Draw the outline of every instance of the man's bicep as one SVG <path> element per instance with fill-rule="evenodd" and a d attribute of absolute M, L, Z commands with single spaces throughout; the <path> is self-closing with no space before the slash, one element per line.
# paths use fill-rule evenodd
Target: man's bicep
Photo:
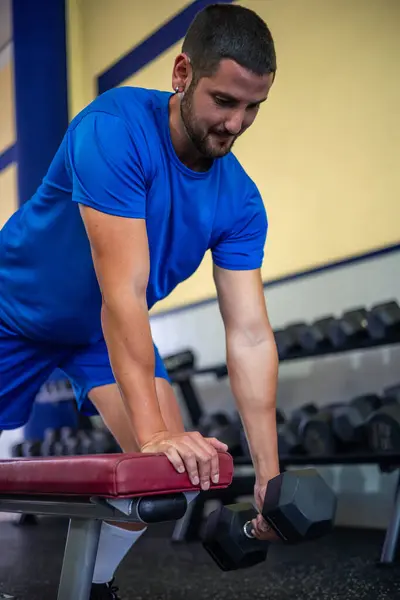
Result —
<path fill-rule="evenodd" d="M 88 237 L 90 243 L 94 266 L 103 297 L 105 301 L 112 301 L 116 298 L 120 299 L 127 294 L 133 293 L 138 297 L 145 297 L 149 274 L 149 254 L 146 224 L 145 220 L 121 217 L 107 214 L 84 205 L 80 205 L 80 211 Z"/>
<path fill-rule="evenodd" d="M 133 139 L 133 135 L 121 118 L 106 113 L 92 113 L 85 116 L 78 125 L 69 131 L 66 158 L 72 181 L 72 200 L 112 215 L 137 218 L 146 218 L 146 180 L 145 153 L 139 152 L 140 139 Z"/>

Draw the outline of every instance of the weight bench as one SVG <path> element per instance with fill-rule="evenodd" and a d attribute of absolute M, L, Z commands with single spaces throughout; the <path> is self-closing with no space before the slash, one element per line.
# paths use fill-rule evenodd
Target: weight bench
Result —
<path fill-rule="evenodd" d="M 185 514 L 191 493 L 201 491 L 192 485 L 186 473 L 178 474 L 165 455 L 132 453 L 65 457 L 23 458 L 0 460 L 0 511 L 62 516 L 70 519 L 58 592 L 57 600 L 89 600 L 102 520 L 148 524 L 181 519 Z M 212 484 L 210 489 L 223 489 L 230 485 L 233 475 L 233 460 L 229 454 L 219 453 L 220 481 L 218 485 Z"/>

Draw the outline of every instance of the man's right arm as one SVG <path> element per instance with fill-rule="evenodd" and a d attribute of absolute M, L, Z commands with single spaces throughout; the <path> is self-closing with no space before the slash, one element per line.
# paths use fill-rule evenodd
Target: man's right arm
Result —
<path fill-rule="evenodd" d="M 102 324 L 111 364 L 140 447 L 157 435 L 167 430 L 159 406 L 156 394 L 154 375 L 154 350 L 149 321 L 146 293 L 149 274 L 149 253 L 145 220 L 112 216 L 80 204 L 80 210 L 90 243 L 94 266 L 102 295 Z"/>
<path fill-rule="evenodd" d="M 93 261 L 102 296 L 101 320 L 111 365 L 139 446 L 142 452 L 164 453 L 178 472 L 186 470 L 194 485 L 197 477 L 205 482 L 218 473 L 218 458 L 216 450 L 227 451 L 226 445 L 211 438 L 204 439 L 199 433 L 171 434 L 164 423 L 155 388 L 155 361 L 146 296 L 150 268 L 146 221 L 147 184 L 152 175 L 152 161 L 146 149 L 141 128 L 136 131 L 133 122 L 129 129 L 121 118 L 103 112 L 86 114 L 69 132 L 66 153 L 66 157 L 72 180 L 72 200 L 78 204 L 90 244 Z"/>
<path fill-rule="evenodd" d="M 219 477 L 219 464 L 216 450 L 227 451 L 226 445 L 212 438 L 205 439 L 197 432 L 178 434 L 169 433 L 163 420 L 156 392 L 154 375 L 155 365 L 154 350 L 149 321 L 146 294 L 149 271 L 149 253 L 145 220 L 112 216 L 80 204 L 80 210 L 90 243 L 94 266 L 102 295 L 102 325 L 112 368 L 135 433 L 137 443 L 143 452 L 164 452 L 179 473 L 186 470 L 193 484 L 197 486 L 201 482 L 203 489 L 208 489 L 210 477 L 217 484 Z"/>

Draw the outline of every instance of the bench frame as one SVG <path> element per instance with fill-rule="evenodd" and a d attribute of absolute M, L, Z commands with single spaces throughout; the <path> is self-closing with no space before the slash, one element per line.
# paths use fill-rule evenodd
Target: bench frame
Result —
<path fill-rule="evenodd" d="M 147 523 L 175 520 L 183 517 L 188 507 L 188 497 L 183 493 L 169 494 L 123 499 L 109 499 L 98 497 L 33 496 L 8 494 L 0 494 L 0 512 L 11 512 L 27 514 L 59 516 L 70 518 L 58 591 L 57 600 L 89 600 L 102 523 L 104 520 L 111 521 L 133 523 Z M 142 517 L 144 513 L 148 517 L 145 522 Z"/>

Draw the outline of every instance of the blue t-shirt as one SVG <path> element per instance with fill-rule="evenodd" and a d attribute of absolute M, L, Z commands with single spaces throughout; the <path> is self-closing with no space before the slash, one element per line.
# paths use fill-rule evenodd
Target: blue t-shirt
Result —
<path fill-rule="evenodd" d="M 196 172 L 188 168 L 178 159 L 171 142 L 169 126 L 169 93 L 138 88 L 126 87 L 114 89 L 98 97 L 72 120 L 46 175 L 34 196 L 11 217 L 0 232 L 0 318 L 16 331 L 32 339 L 68 344 L 87 344 L 101 339 L 101 295 L 94 269 L 89 243 L 79 209 L 79 203 L 113 215 L 146 220 L 150 257 L 150 273 L 147 291 L 149 309 L 197 270 L 207 250 L 211 250 L 214 263 L 225 269 L 245 270 L 259 268 L 262 264 L 267 226 L 265 207 L 256 186 L 232 153 L 214 161 L 208 172 Z"/>

